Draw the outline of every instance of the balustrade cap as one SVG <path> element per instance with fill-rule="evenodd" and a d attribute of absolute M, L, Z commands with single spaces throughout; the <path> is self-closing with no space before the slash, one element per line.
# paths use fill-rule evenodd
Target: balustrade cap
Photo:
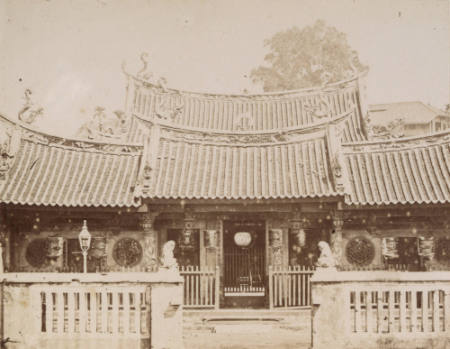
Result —
<path fill-rule="evenodd" d="M 171 272 L 159 271 L 150 273 L 144 272 L 132 272 L 126 273 L 114 272 L 102 274 L 94 273 L 18 273 L 6 273 L 0 274 L 0 280 L 9 283 L 81 283 L 79 284 L 88 283 L 183 283 L 183 278 L 176 272 Z"/>
<path fill-rule="evenodd" d="M 422 272 L 410 272 L 388 271 L 342 271 L 337 272 L 336 270 L 317 270 L 311 278 L 311 283 L 329 283 L 358 282 L 415 282 L 419 283 L 424 282 L 440 282 L 444 281 L 450 283 L 450 271 Z"/>

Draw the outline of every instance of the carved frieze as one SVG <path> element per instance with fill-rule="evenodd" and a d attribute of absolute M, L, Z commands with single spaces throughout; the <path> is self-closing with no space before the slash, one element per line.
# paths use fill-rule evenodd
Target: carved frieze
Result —
<path fill-rule="evenodd" d="M 270 229 L 269 234 L 270 240 L 270 244 L 272 251 L 272 265 L 275 266 L 280 266 L 282 265 L 282 261 L 283 253 L 282 255 L 283 235 L 283 230 L 281 229 Z"/>
<path fill-rule="evenodd" d="M 151 183 L 152 173 L 152 169 L 150 165 L 146 164 L 143 169 L 142 178 L 142 187 L 141 189 L 143 194 L 147 194 L 149 192 Z"/>
<path fill-rule="evenodd" d="M 302 102 L 303 111 L 310 120 L 311 118 L 314 122 L 327 117 L 331 117 L 331 112 L 330 103 L 328 99 L 324 94 L 319 94 L 319 102 L 313 101 L 310 98 Z"/>
<path fill-rule="evenodd" d="M 156 243 L 157 233 L 154 228 L 154 224 L 155 220 L 159 213 L 155 212 L 151 212 L 149 213 L 145 213 L 140 216 L 139 222 L 144 234 L 143 260 L 143 264 L 149 271 L 154 269 L 157 264 L 157 248 Z"/>
<path fill-rule="evenodd" d="M 253 116 L 250 111 L 247 111 L 237 115 L 234 120 L 234 129 L 237 131 L 248 131 L 253 129 L 254 125 L 254 120 Z"/>
<path fill-rule="evenodd" d="M 106 256 L 106 238 L 104 237 L 93 237 L 91 241 L 91 246 L 89 251 L 89 255 L 93 258 L 98 259 L 105 258 Z"/>
<path fill-rule="evenodd" d="M 434 237 L 425 237 L 421 236 L 423 237 L 419 237 L 418 242 L 418 255 L 429 260 L 433 260 L 434 259 L 435 251 L 435 244 Z"/>
<path fill-rule="evenodd" d="M 342 243 L 343 245 L 342 233 L 344 222 L 344 215 L 342 211 L 337 211 L 333 213 L 332 218 L 333 230 L 330 237 L 331 248 L 334 255 L 338 260 L 341 258 L 342 254 Z"/>
<path fill-rule="evenodd" d="M 161 100 L 156 106 L 155 111 L 155 115 L 160 119 L 167 121 L 174 121 L 177 117 L 179 115 L 183 112 L 184 108 L 184 104 L 181 100 L 177 105 L 171 106 L 168 100 L 169 99 L 161 99 Z"/>
<path fill-rule="evenodd" d="M 209 229 L 211 230 L 207 230 L 204 232 L 205 240 L 205 246 L 208 248 L 216 248 L 218 245 L 218 232 L 217 230 L 213 230 Z"/>
<path fill-rule="evenodd" d="M 113 144 L 115 143 L 109 144 L 85 141 L 74 140 L 45 135 L 23 129 L 21 132 L 21 138 L 37 143 L 51 146 L 52 145 L 62 147 L 85 149 L 93 150 L 101 152 L 114 153 L 120 154 L 125 153 L 137 153 L 141 151 L 141 147 L 133 145 Z"/>
<path fill-rule="evenodd" d="M 53 260 L 58 258 L 62 256 L 63 253 L 64 239 L 63 237 L 48 237 L 47 240 L 47 253 L 46 257 L 49 259 Z"/>

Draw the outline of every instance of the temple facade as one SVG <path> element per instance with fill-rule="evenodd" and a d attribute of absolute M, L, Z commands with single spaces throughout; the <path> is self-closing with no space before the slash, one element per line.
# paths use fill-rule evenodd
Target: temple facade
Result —
<path fill-rule="evenodd" d="M 169 240 L 175 241 L 175 256 L 185 281 L 184 303 L 193 307 L 272 307 L 278 305 L 308 305 L 308 285 L 304 278 L 315 268 L 319 254 L 318 243 L 324 241 L 330 244 L 340 270 L 376 270 L 395 269 L 418 271 L 450 269 L 450 134 L 449 130 L 424 136 L 378 141 L 368 140 L 364 117 L 367 113 L 362 76 L 314 89 L 254 95 L 219 95 L 176 90 L 127 74 L 126 111 L 114 121 L 93 120 L 88 133 L 102 139 L 69 139 L 37 131 L 28 125 L 0 116 L 0 239 L 3 250 L 3 268 L 9 272 L 81 272 L 83 263 L 78 237 L 85 219 L 92 239 L 88 255 L 88 272 L 99 273 L 118 271 L 155 271 L 160 263 L 162 247 Z M 276 272 L 297 275 L 288 291 L 278 291 Z"/>

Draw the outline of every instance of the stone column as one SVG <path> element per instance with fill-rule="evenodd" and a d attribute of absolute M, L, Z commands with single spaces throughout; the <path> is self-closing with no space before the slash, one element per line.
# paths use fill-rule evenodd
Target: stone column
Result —
<path fill-rule="evenodd" d="M 143 259 L 142 264 L 146 271 L 152 271 L 157 267 L 158 263 L 158 252 L 157 245 L 158 237 L 157 232 L 154 228 L 154 222 L 159 213 L 155 212 L 149 212 L 141 214 L 140 219 L 140 225 L 143 232 L 144 243 L 143 244 Z"/>
<path fill-rule="evenodd" d="M 343 256 L 343 252 L 342 250 L 343 246 L 342 233 L 344 221 L 343 211 L 336 211 L 333 215 L 332 224 L 333 222 L 333 230 L 331 234 L 330 241 L 331 248 L 335 258 L 338 265 L 341 263 Z"/>

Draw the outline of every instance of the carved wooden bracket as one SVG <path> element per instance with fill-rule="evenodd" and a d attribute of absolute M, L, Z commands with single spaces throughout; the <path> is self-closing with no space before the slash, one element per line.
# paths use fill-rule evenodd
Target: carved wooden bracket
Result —
<path fill-rule="evenodd" d="M 147 213 L 144 213 L 139 216 L 140 222 L 139 220 L 140 226 L 144 232 L 148 232 L 153 230 L 154 226 L 154 222 L 157 217 L 159 214 L 159 212 L 151 212 Z"/>

